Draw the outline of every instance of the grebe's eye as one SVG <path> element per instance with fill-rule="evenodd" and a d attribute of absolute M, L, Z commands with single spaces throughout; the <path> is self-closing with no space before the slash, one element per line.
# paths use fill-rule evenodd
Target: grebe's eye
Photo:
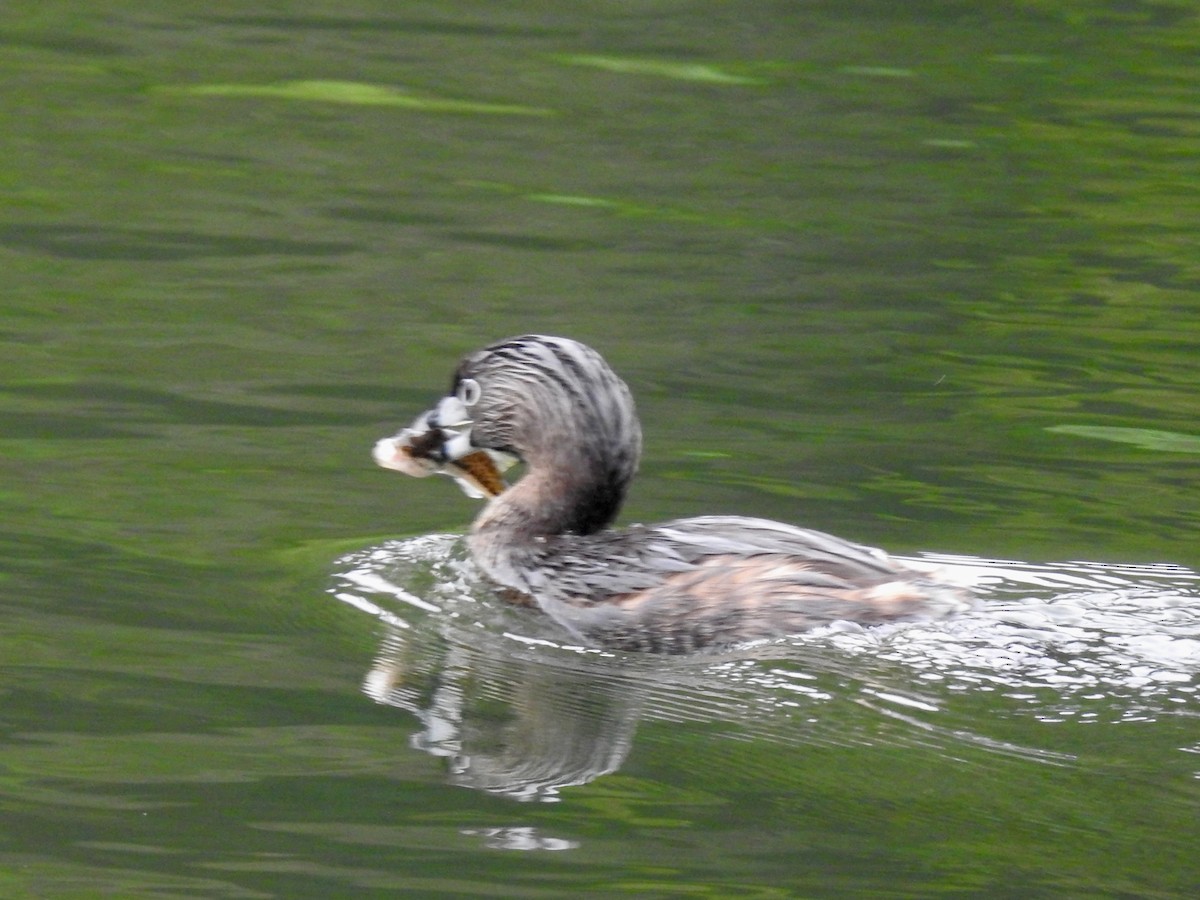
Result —
<path fill-rule="evenodd" d="M 468 378 L 462 380 L 459 384 L 456 393 L 457 399 L 467 407 L 471 407 L 477 404 L 481 396 L 481 389 L 477 381 L 473 379 Z"/>

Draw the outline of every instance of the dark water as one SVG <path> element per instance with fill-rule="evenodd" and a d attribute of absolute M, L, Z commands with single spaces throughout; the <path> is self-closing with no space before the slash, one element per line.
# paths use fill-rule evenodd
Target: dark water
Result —
<path fill-rule="evenodd" d="M 1200 879 L 1200 614 L 1197 397 L 1197 16 L 1193 3 L 1025 3 L 342 4 L 284 4 L 243 11 L 201 4 L 9 4 L 0 18 L 0 147 L 0 894 L 7 897 L 578 896 L 1193 896 Z M 567 334 L 596 345 L 633 386 L 647 429 L 646 457 L 626 520 L 730 512 L 786 519 L 939 561 L 982 586 L 980 612 L 938 625 L 831 631 L 693 661 L 615 657 L 569 646 L 537 617 L 490 602 L 453 537 L 476 511 L 447 481 L 409 481 L 370 464 L 369 447 L 435 398 L 461 352 L 525 330 Z"/>

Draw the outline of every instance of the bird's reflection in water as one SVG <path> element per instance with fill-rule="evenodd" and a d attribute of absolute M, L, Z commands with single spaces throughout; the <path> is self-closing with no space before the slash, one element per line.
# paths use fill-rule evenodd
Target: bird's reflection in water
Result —
<path fill-rule="evenodd" d="M 523 800 L 554 800 L 561 787 L 584 784 L 618 769 L 629 751 L 638 718 L 638 697 L 631 685 L 611 680 L 597 682 L 591 674 L 521 658 L 500 642 L 484 639 L 467 646 L 458 635 L 444 635 L 439 639 L 427 630 L 388 626 L 375 662 L 364 683 L 364 691 L 376 701 L 412 711 L 423 727 L 412 739 L 413 747 L 448 760 L 450 782 Z"/>
<path fill-rule="evenodd" d="M 454 537 L 438 535 L 385 545 L 351 560 L 356 564 L 340 576 L 335 596 L 376 615 L 384 627 L 376 660 L 364 680 L 364 691 L 377 702 L 413 712 L 423 728 L 410 739 L 415 748 L 447 760 L 451 783 L 524 800 L 554 801 L 562 787 L 584 784 L 618 769 L 629 751 L 640 712 L 640 693 L 635 682 L 604 664 L 596 671 L 597 651 L 560 646 L 551 639 L 562 635 L 534 611 L 508 608 L 479 590 L 480 586 Z M 421 598 L 399 584 L 423 587 Z M 383 594 L 397 601 L 379 606 Z"/>
<path fill-rule="evenodd" d="M 1026 745 L 1039 731 L 1022 726 L 1022 746 L 997 738 L 998 721 L 1119 720 L 1167 715 L 1194 715 L 1200 703 L 1200 574 L 1174 566 L 1112 566 L 1095 563 L 1043 565 L 947 556 L 937 561 L 972 578 L 986 600 L 981 610 L 952 620 L 891 626 L 834 628 L 729 652 L 670 658 L 568 646 L 563 631 L 536 610 L 508 606 L 481 580 L 457 536 L 432 535 L 380 545 L 341 560 L 332 594 L 372 614 L 382 625 L 381 643 L 363 688 L 375 701 L 411 712 L 422 726 L 411 742 L 417 749 L 446 759 L 451 783 L 523 800 L 555 800 L 563 787 L 585 784 L 618 769 L 629 753 L 640 720 L 720 723 L 721 733 L 799 745 L 919 744 L 952 760 L 969 747 L 1056 764 L 1070 764 L 1071 756 Z"/>

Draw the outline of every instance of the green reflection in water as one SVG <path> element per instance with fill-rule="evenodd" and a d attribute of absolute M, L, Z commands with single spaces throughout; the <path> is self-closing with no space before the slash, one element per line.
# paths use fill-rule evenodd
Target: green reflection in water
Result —
<path fill-rule="evenodd" d="M 1146 449 L 1177 453 L 1200 453 L 1200 436 L 1149 429 L 1129 428 L 1109 426 L 1062 425 L 1048 427 L 1048 431 L 1122 443 L 1132 444 Z"/>
<path fill-rule="evenodd" d="M 302 80 L 272 84 L 208 84 L 160 87 L 157 91 L 167 94 L 240 98 L 264 98 L 374 106 L 389 106 L 424 112 L 474 114 L 519 115 L 550 115 L 554 112 L 549 109 L 511 104 L 500 104 L 439 98 L 411 93 L 393 87 L 345 81 L 317 80 Z"/>
<path fill-rule="evenodd" d="M 721 68 L 705 64 L 640 58 L 630 58 L 591 54 L 566 54 L 554 57 L 557 61 L 571 65 L 592 67 L 622 74 L 653 76 L 706 83 L 736 85 L 759 85 L 768 83 L 763 79 L 733 74 Z"/>

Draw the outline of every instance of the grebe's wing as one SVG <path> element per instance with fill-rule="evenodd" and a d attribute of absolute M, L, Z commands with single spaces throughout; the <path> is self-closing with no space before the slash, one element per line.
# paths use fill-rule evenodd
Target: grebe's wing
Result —
<path fill-rule="evenodd" d="M 681 575 L 718 564 L 727 568 L 736 563 L 741 571 L 749 573 L 752 560 L 771 561 L 770 569 L 778 574 L 780 565 L 786 564 L 795 583 L 815 589 L 849 589 L 918 575 L 897 564 L 881 551 L 820 532 L 762 519 L 731 516 L 712 516 L 678 520 L 654 526 L 640 526 L 581 537 L 568 535 L 547 539 L 545 550 L 535 565 L 542 572 L 534 592 L 546 591 L 581 604 L 610 602 L 617 596 L 652 588 Z"/>

